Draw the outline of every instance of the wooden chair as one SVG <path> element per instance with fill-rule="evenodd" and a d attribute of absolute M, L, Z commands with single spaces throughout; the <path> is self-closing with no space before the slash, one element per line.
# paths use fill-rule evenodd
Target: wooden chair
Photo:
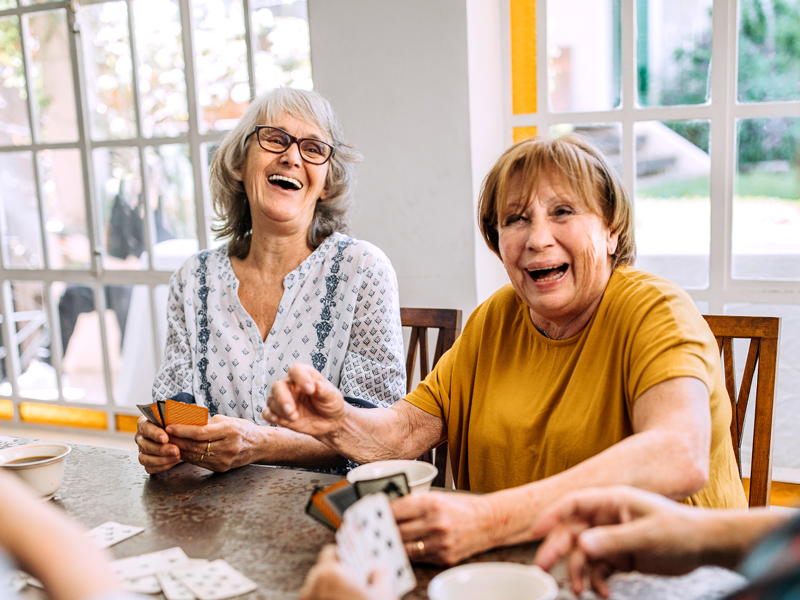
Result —
<path fill-rule="evenodd" d="M 441 309 L 401 308 L 401 321 L 403 326 L 412 328 L 406 359 L 407 393 L 411 391 L 417 359 L 417 355 L 419 350 L 419 369 L 420 381 L 426 377 L 444 353 L 451 348 L 461 330 L 462 311 L 458 309 Z M 447 467 L 447 441 L 436 448 L 424 454 L 420 459 L 435 465 L 439 472 L 433 482 L 434 486 L 444 487 Z M 432 361 L 429 360 L 427 329 L 438 328 L 438 334 Z"/>
<path fill-rule="evenodd" d="M 774 397 L 777 368 L 780 319 L 772 317 L 704 316 L 716 339 L 721 353 L 726 385 L 732 408 L 731 435 L 740 476 L 742 472 L 740 452 L 744 428 L 744 421 L 756 366 L 758 363 L 758 375 L 755 399 L 754 433 L 751 465 L 749 507 L 769 505 L 771 488 L 772 454 L 771 442 L 774 419 Z M 736 387 L 735 366 L 732 340 L 736 338 L 750 339 L 749 349 L 741 382 L 737 393 Z"/>

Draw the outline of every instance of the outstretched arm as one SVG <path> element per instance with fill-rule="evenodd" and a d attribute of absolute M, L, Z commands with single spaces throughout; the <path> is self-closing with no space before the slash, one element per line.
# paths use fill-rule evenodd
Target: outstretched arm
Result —
<path fill-rule="evenodd" d="M 311 435 L 338 453 L 360 463 L 403 458 L 416 458 L 446 438 L 446 428 L 443 419 L 429 414 L 404 401 L 396 403 L 391 409 L 357 409 L 346 403 L 338 389 L 309 365 L 298 364 L 291 367 L 286 378 L 275 383 L 267 402 L 268 413 L 264 416 L 268 421 L 300 433 Z"/>
<path fill-rule="evenodd" d="M 714 510 L 691 507 L 674 502 L 658 495 L 628 487 L 591 488 L 570 493 L 546 509 L 533 530 L 536 537 L 548 536 L 537 552 L 534 563 L 547 571 L 563 558 L 567 556 L 568 573 L 573 591 L 579 595 L 583 590 L 584 575 L 588 574 L 593 588 L 604 597 L 608 597 L 609 591 L 606 579 L 615 570 L 638 570 L 643 572 L 669 575 L 684 574 L 706 563 L 733 568 L 762 536 L 787 518 L 765 510 Z"/>
<path fill-rule="evenodd" d="M 82 600 L 118 590 L 117 583 L 112 574 L 106 553 L 100 550 L 93 541 L 85 537 L 82 529 L 57 511 L 54 507 L 39 500 L 12 474 L 3 473 L 0 469 L 0 544 L 17 562 L 21 568 L 40 580 L 53 600 Z"/>

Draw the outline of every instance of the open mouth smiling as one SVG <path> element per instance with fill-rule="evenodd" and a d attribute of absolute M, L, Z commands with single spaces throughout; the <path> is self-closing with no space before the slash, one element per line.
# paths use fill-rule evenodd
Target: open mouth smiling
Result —
<path fill-rule="evenodd" d="M 268 176 L 268 180 L 269 182 L 280 187 L 285 190 L 299 190 L 303 187 L 302 183 L 297 180 L 293 178 L 288 177 L 276 174 Z"/>
<path fill-rule="evenodd" d="M 546 282 L 558 280 L 567 272 L 569 265 L 565 263 L 561 264 L 537 269 L 528 270 L 528 273 L 535 282 Z"/>

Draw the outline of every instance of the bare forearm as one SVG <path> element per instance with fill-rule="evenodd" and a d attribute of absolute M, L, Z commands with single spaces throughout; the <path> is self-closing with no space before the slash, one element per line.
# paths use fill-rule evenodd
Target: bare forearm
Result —
<path fill-rule="evenodd" d="M 334 450 L 312 437 L 283 428 L 264 427 L 260 429 L 262 434 L 260 443 L 254 449 L 255 454 L 252 462 L 282 466 L 313 468 L 326 468 L 346 465 L 346 459 Z"/>
<path fill-rule="evenodd" d="M 540 481 L 490 495 L 497 527 L 498 544 L 513 544 L 532 540 L 531 529 L 543 508 L 566 493 L 579 488 L 627 485 L 651 491 L 675 499 L 682 499 L 701 489 L 705 482 L 703 460 L 696 460 L 691 451 L 679 451 L 675 449 L 676 441 L 674 435 L 662 432 L 648 431 L 628 437 L 597 455 L 561 473 Z"/>
<path fill-rule="evenodd" d="M 392 409 L 358 409 L 350 408 L 337 431 L 324 439 L 325 443 L 356 462 L 363 463 L 395 459 L 416 459 L 422 452 L 417 449 L 417 436 L 408 422 Z"/>

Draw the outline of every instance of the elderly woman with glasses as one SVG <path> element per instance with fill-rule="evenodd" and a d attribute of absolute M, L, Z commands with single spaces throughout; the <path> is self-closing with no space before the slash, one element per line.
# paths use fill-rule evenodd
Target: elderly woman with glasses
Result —
<path fill-rule="evenodd" d="M 317 93 L 281 87 L 256 99 L 216 151 L 211 165 L 210 188 L 217 219 L 214 231 L 228 243 L 193 256 L 171 277 L 168 305 L 168 336 L 163 364 L 153 383 L 153 400 L 177 397 L 207 407 L 211 418 L 206 426 L 174 425 L 162 430 L 141 417 L 136 435 L 140 462 L 150 474 L 164 471 L 183 461 L 222 471 L 255 462 L 341 471 L 347 461 L 314 438 L 281 428 L 263 426 L 268 389 L 296 363 L 306 363 L 357 405 L 389 407 L 402 397 L 406 384 L 396 275 L 387 257 L 375 245 L 346 236 L 358 153 L 344 141 L 342 129 L 327 100 Z"/>
<path fill-rule="evenodd" d="M 343 404 L 339 391 L 304 365 L 294 365 L 286 378 L 275 383 L 268 401 L 269 421 L 312 435 L 357 462 L 417 457 L 447 439 L 453 476 L 458 488 L 486 493 L 482 495 L 431 493 L 396 499 L 392 507 L 409 554 L 419 560 L 451 564 L 488 548 L 532 541 L 535 518 L 546 505 L 574 488 L 628 484 L 692 504 L 713 507 L 746 507 L 730 435 L 731 410 L 714 336 L 688 296 L 678 285 L 633 268 L 635 250 L 631 202 L 617 174 L 598 150 L 578 136 L 527 139 L 509 148 L 485 178 L 479 205 L 479 224 L 488 246 L 500 257 L 511 281 L 475 310 L 460 337 L 416 390 L 389 409 L 356 412 Z"/>

